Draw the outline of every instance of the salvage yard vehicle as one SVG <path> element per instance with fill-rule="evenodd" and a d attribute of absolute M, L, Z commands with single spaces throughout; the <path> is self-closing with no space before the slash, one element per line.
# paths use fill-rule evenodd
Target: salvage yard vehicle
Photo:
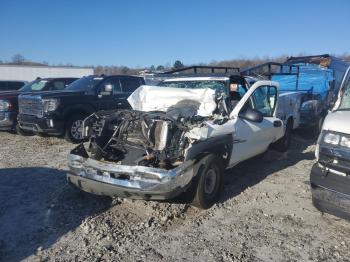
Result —
<path fill-rule="evenodd" d="M 327 55 L 323 55 L 296 57 L 290 57 L 283 63 L 268 62 L 242 71 L 243 75 L 264 76 L 271 80 L 279 82 L 281 94 L 285 94 L 299 96 L 298 102 L 299 108 L 299 112 L 297 118 L 293 120 L 296 124 L 295 127 L 309 128 L 313 129 L 314 133 L 318 135 L 320 131 L 323 121 L 328 111 L 335 103 L 342 79 L 349 64 L 335 57 Z"/>
<path fill-rule="evenodd" d="M 343 218 L 350 219 L 350 129 L 350 67 L 349 67 L 342 83 L 339 93 L 338 99 L 332 111 L 327 116 L 324 121 L 321 133 L 319 137 L 315 153 L 317 162 L 313 167 L 311 172 L 310 179 L 313 203 L 316 208 L 323 212 L 329 213 Z"/>
<path fill-rule="evenodd" d="M 187 88 L 198 88 L 203 85 L 207 85 L 208 80 L 212 77 L 213 71 L 212 67 L 217 70 L 234 70 L 235 68 L 199 66 L 192 66 L 185 68 L 171 71 L 160 74 L 161 79 L 164 79 L 157 85 L 163 86 L 180 88 L 185 86 Z M 292 130 L 298 127 L 299 123 L 298 118 L 299 114 L 300 100 L 300 94 L 296 93 L 285 93 L 281 94 L 279 91 L 278 103 L 276 109 L 276 117 L 282 119 L 285 126 L 285 134 L 279 142 L 273 145 L 274 148 L 280 151 L 286 151 L 289 147 L 290 141 L 291 143 Z M 227 87 L 228 86 L 233 83 L 238 85 L 239 97 L 243 96 L 248 88 L 260 79 L 254 77 L 244 76 L 244 78 L 232 75 L 228 78 L 223 78 L 222 81 L 226 84 L 219 89 L 230 100 L 231 93 Z M 194 70 L 194 76 L 183 74 L 187 77 L 174 78 L 178 73 L 191 70 Z M 197 78 L 198 70 L 204 70 L 206 69 L 211 69 L 211 73 L 202 74 L 202 78 Z M 284 72 L 283 75 L 289 75 L 294 74 L 289 72 Z M 203 77 L 204 74 L 207 78 Z M 228 103 L 229 107 L 230 103 Z"/>
<path fill-rule="evenodd" d="M 23 93 L 28 93 L 44 91 L 49 91 L 60 90 L 65 88 L 71 83 L 78 78 L 39 78 L 29 83 L 28 83 L 18 90 L 14 91 L 0 92 L 0 130 L 4 131 L 8 131 L 15 130 L 20 134 L 25 135 L 29 133 L 19 128 L 17 123 L 18 107 L 18 96 Z"/>
<path fill-rule="evenodd" d="M 125 109 L 130 107 L 127 101 L 127 97 L 137 88 L 144 83 L 144 79 L 140 77 L 123 75 L 108 76 L 104 75 L 99 76 L 95 75 L 91 75 L 80 79 L 74 82 L 63 91 L 55 92 L 45 92 L 33 94 L 24 94 L 19 96 L 19 109 L 18 122 L 21 129 L 43 135 L 64 135 L 67 140 L 74 143 L 83 141 L 82 132 L 82 124 L 84 119 L 91 114 L 99 110 L 116 109 Z"/>
<path fill-rule="evenodd" d="M 275 117 L 278 100 L 278 83 L 271 81 L 258 81 L 250 86 L 246 79 L 237 73 L 204 75 L 196 74 L 195 79 L 187 76 L 179 77 L 177 85 L 167 85 L 166 79 L 161 86 L 141 86 L 127 98 L 133 110 L 119 110 L 99 111 L 85 119 L 83 126 L 84 136 L 89 137 L 89 141 L 81 144 L 72 150 L 68 156 L 69 173 L 67 175 L 68 182 L 86 192 L 100 195 L 117 196 L 137 199 L 158 200 L 173 198 L 182 194 L 189 196 L 193 205 L 202 208 L 209 208 L 217 201 L 223 188 L 224 171 L 245 160 L 265 152 L 270 146 L 279 142 L 285 133 L 285 126 L 280 118 Z M 232 108 L 229 104 L 227 90 L 232 79 L 236 83 L 247 84 L 241 87 L 242 97 Z"/>

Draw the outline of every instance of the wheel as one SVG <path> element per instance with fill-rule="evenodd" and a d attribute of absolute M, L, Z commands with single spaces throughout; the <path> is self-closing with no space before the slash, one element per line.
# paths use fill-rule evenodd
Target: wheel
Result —
<path fill-rule="evenodd" d="M 82 134 L 83 121 L 85 118 L 85 116 L 81 115 L 73 115 L 73 116 L 69 118 L 70 119 L 66 122 L 66 126 L 65 139 L 70 142 L 75 143 L 79 143 L 83 141 L 84 140 Z"/>
<path fill-rule="evenodd" d="M 195 178 L 195 193 L 194 197 L 192 201 L 192 205 L 203 209 L 207 209 L 217 202 L 222 191 L 223 187 L 223 178 L 224 170 L 222 161 L 213 155 L 209 155 L 200 162 L 204 163 L 199 167 L 197 174 Z"/>
<path fill-rule="evenodd" d="M 288 120 L 284 136 L 276 142 L 273 145 L 273 149 L 274 149 L 280 152 L 285 152 L 289 149 L 291 142 L 292 132 L 293 126 L 292 121 Z"/>
<path fill-rule="evenodd" d="M 18 122 L 15 127 L 15 129 L 16 133 L 22 136 L 33 136 L 34 134 L 33 132 L 24 130 L 19 127 Z"/>

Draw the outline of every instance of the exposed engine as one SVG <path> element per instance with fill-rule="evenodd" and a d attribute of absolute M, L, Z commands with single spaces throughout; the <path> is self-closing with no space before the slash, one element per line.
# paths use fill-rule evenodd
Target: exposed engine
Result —
<path fill-rule="evenodd" d="M 116 162 L 125 165 L 138 165 L 171 169 L 182 163 L 184 159 L 185 152 L 191 143 L 190 139 L 185 136 L 186 132 L 191 128 L 201 126 L 206 118 L 196 115 L 199 104 L 194 101 L 182 101 L 171 107 L 165 112 L 144 112 L 132 110 L 110 111 L 101 111 L 94 114 L 87 118 L 84 123 L 84 135 L 90 137 L 90 142 L 88 150 L 91 154 L 91 157 L 97 160 L 103 160 L 111 162 Z"/>

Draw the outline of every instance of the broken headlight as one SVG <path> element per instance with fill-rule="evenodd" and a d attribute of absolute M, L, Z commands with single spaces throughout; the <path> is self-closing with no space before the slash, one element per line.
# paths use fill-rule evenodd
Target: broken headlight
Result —
<path fill-rule="evenodd" d="M 59 99 L 43 99 L 43 103 L 44 107 L 43 105 L 44 111 L 45 113 L 54 111 L 58 108 L 59 104 Z"/>

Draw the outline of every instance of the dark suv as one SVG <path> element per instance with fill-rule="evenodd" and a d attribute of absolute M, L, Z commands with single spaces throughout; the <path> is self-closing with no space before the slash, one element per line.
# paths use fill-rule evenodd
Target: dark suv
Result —
<path fill-rule="evenodd" d="M 18 104 L 18 96 L 22 93 L 33 92 L 46 91 L 50 91 L 63 90 L 67 86 L 79 78 L 47 78 L 41 79 L 39 78 L 29 83 L 28 83 L 18 90 L 14 91 L 8 91 L 0 92 L 0 130 L 6 131 L 10 131 L 16 129 L 18 133 L 23 135 L 27 133 L 22 130 L 18 128 L 17 124 Z"/>
<path fill-rule="evenodd" d="M 101 76 L 91 75 L 80 79 L 71 84 L 64 92 L 44 92 L 36 94 L 24 94 L 19 96 L 19 109 L 18 122 L 21 129 L 34 132 L 38 134 L 53 135 L 64 135 L 69 142 L 77 143 L 82 141 L 82 124 L 84 119 L 91 114 L 99 110 L 120 109 L 130 108 L 127 98 L 132 92 L 145 83 L 143 78 L 134 76 L 119 75 L 111 76 Z"/>
<path fill-rule="evenodd" d="M 0 80 L 0 92 L 7 91 L 11 91 L 18 90 L 24 86 L 24 85 L 28 83 L 29 82 L 24 81 L 6 80 Z"/>

